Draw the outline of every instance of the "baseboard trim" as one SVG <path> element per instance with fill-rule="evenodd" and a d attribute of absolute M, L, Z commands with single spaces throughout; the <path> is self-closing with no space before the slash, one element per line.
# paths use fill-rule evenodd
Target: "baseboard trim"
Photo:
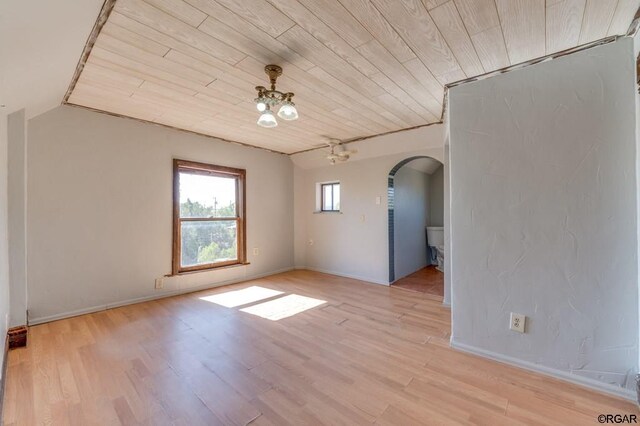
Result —
<path fill-rule="evenodd" d="M 24 326 L 13 327 L 8 330 L 7 334 L 9 341 L 9 349 L 14 349 L 27 346 L 28 334 L 28 327 Z"/>
<path fill-rule="evenodd" d="M 534 372 L 549 376 L 561 380 L 585 387 L 614 396 L 619 397 L 635 402 L 636 396 L 633 390 L 619 387 L 587 378 L 582 377 L 563 371 L 537 364 L 515 358 L 483 349 L 456 342 L 452 338 L 450 342 L 451 347 L 457 350 L 490 359 L 502 363 L 525 369 Z"/>
<path fill-rule="evenodd" d="M 200 291 L 257 279 L 290 271 L 294 269 L 293 267 L 288 267 L 277 270 L 245 277 L 208 284 L 170 291 L 164 292 L 161 294 L 139 297 L 100 305 L 93 306 L 72 311 L 69 311 L 47 316 L 33 318 L 29 318 L 28 326 L 31 326 L 73 317 L 102 311 L 144 302 Z"/>
<path fill-rule="evenodd" d="M 385 281 L 381 281 L 365 277 L 343 273 L 341 272 L 334 271 L 311 267 L 296 267 L 296 269 L 304 269 L 312 271 L 317 272 L 333 275 L 346 278 L 355 279 L 357 280 L 380 285 L 389 286 L 389 282 Z"/>
<path fill-rule="evenodd" d="M 5 337 L 4 351 L 4 355 L 2 364 L 1 368 L 0 387 L 0 424 L 2 424 L 3 414 L 3 410 L 4 396 L 7 377 L 8 356 L 9 346 L 9 338 L 8 333 Z"/>

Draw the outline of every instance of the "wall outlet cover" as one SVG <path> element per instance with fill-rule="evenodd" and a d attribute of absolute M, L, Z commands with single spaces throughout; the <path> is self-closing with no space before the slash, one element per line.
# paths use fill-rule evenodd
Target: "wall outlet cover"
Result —
<path fill-rule="evenodd" d="M 525 331 L 526 320 L 526 316 L 522 314 L 518 314 L 512 312 L 510 316 L 510 330 L 512 330 L 517 332 L 524 333 Z"/>
<path fill-rule="evenodd" d="M 164 285 L 163 280 L 162 278 L 157 278 L 155 281 L 155 289 L 163 289 Z"/>
<path fill-rule="evenodd" d="M 254 256 L 258 256 L 259 254 L 259 248 L 255 247 L 254 249 L 253 247 L 253 254 Z"/>

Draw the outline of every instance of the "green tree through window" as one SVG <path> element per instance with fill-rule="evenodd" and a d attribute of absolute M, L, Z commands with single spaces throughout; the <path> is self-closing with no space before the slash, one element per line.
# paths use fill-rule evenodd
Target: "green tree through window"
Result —
<path fill-rule="evenodd" d="M 237 247 L 236 228 L 235 223 L 229 223 L 225 221 L 212 226 L 211 222 L 196 222 L 192 225 L 182 227 L 182 265 L 195 265 L 236 259 Z M 216 209 L 210 206 L 206 206 L 188 199 L 180 204 L 181 217 L 201 218 L 228 217 L 235 217 L 235 203 Z"/>
<path fill-rule="evenodd" d="M 246 256 L 244 249 L 244 210 L 242 206 L 244 190 L 244 170 L 234 169 L 176 160 L 174 167 L 175 190 L 174 199 L 177 214 L 174 220 L 174 272 L 185 272 L 210 268 L 238 263 L 244 263 Z"/>

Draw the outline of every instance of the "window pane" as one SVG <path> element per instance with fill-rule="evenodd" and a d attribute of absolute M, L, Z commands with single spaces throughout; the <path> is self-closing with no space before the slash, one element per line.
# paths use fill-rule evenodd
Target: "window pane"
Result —
<path fill-rule="evenodd" d="M 330 185 L 324 185 L 322 186 L 323 194 L 323 203 L 322 210 L 332 210 L 332 186 Z"/>
<path fill-rule="evenodd" d="M 333 187 L 333 210 L 340 210 L 340 184 L 334 184 Z"/>
<path fill-rule="evenodd" d="M 228 217 L 236 217 L 236 179 L 216 176 L 211 176 L 180 172 L 179 175 L 180 185 L 179 189 L 180 197 L 180 217 L 187 218 Z"/>
<path fill-rule="evenodd" d="M 222 221 L 187 221 L 181 222 L 181 266 L 185 267 L 219 262 L 233 260 L 237 260 L 237 224 L 235 220 L 226 220 Z"/>

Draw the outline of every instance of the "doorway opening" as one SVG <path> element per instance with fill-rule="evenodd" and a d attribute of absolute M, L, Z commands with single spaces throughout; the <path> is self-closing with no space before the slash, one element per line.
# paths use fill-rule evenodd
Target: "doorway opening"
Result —
<path fill-rule="evenodd" d="M 394 287 L 417 291 L 443 297 L 444 293 L 444 168 L 441 162 L 429 156 L 414 156 L 401 161 L 390 170 L 388 177 L 388 190 L 389 281 Z"/>

